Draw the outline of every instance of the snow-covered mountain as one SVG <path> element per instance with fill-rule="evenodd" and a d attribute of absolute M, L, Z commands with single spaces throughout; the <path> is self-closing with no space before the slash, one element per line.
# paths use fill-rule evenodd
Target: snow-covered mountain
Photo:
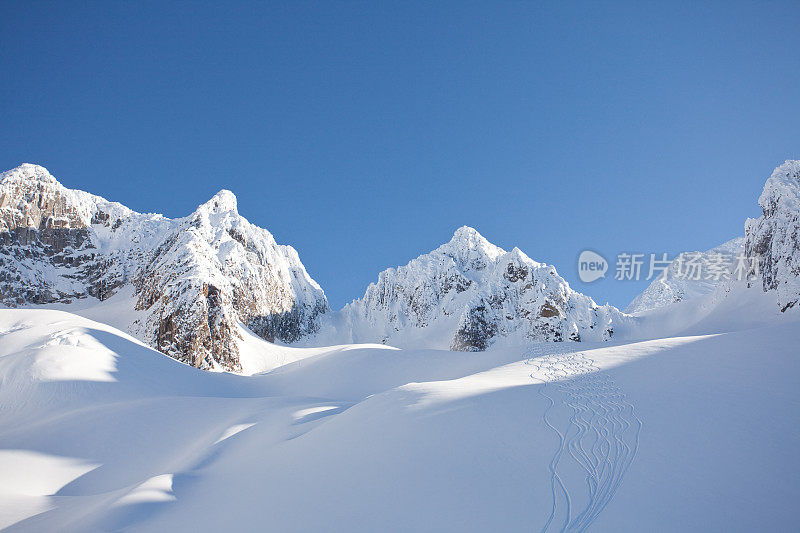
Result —
<path fill-rule="evenodd" d="M 125 304 L 131 309 L 125 329 L 150 345 L 179 360 L 204 369 L 241 370 L 238 347 L 242 338 L 240 323 L 267 340 L 293 341 L 318 329 L 319 316 L 329 309 L 322 289 L 309 276 L 293 247 L 278 245 L 268 231 L 253 225 L 238 214 L 235 195 L 224 189 L 186 218 L 171 219 L 155 214 L 141 214 L 97 196 L 64 187 L 42 166 L 26 164 L 0 175 L 0 304 L 11 307 L 71 302 L 92 298 L 104 301 L 127 288 L 132 296 Z"/>
<path fill-rule="evenodd" d="M 705 252 L 684 252 L 678 255 L 660 275 L 641 293 L 629 304 L 625 311 L 629 313 L 636 314 L 668 306 L 674 303 L 711 293 L 720 285 L 726 283 L 730 276 L 721 275 L 722 271 L 732 273 L 736 272 L 737 260 L 744 251 L 744 237 L 738 237 Z M 719 270 L 710 271 L 710 265 Z"/>
<path fill-rule="evenodd" d="M 763 290 L 776 290 L 778 306 L 784 311 L 797 305 L 800 301 L 800 161 L 790 159 L 775 169 L 766 183 L 759 200 L 763 215 L 757 219 L 748 219 L 745 226 L 746 234 L 745 250 L 748 256 L 760 256 L 761 260 L 760 268 Z"/>
<path fill-rule="evenodd" d="M 571 289 L 566 281 L 558 275 L 554 267 L 534 261 L 517 248 L 508 252 L 490 243 L 474 229 L 466 226 L 457 230 L 449 242 L 403 266 L 387 269 L 379 274 L 378 281 L 368 287 L 364 296 L 345 307 L 342 321 L 351 333 L 350 342 L 382 342 L 400 346 L 419 344 L 465 351 L 483 350 L 497 338 L 513 336 L 530 341 L 594 341 L 611 339 L 616 325 L 627 319 L 625 315 L 610 305 L 599 306 L 590 298 Z"/>
<path fill-rule="evenodd" d="M 450 242 L 400 268 L 384 271 L 362 299 L 333 314 L 291 248 L 276 245 L 270 234 L 239 217 L 234 196 L 224 190 L 185 219 L 140 214 L 86 193 L 65 189 L 40 167 L 25 166 L 0 176 L 0 299 L 13 309 L 0 309 L 0 529 L 12 531 L 257 531 L 265 528 L 296 531 L 489 531 L 790 531 L 796 529 L 800 399 L 799 314 L 797 302 L 797 166 L 766 184 L 763 218 L 747 222 L 747 248 L 762 253 L 770 273 L 757 287 L 742 280 L 719 285 L 710 293 L 685 299 L 633 318 L 571 290 L 551 267 L 492 245 L 471 228 L 460 228 Z M 332 327 L 358 340 L 420 341 L 425 350 L 363 344 L 307 348 L 270 344 L 242 326 L 259 331 L 263 337 L 317 339 Z M 153 346 L 201 367 L 248 366 L 250 376 L 199 371 L 153 350 Z M 108 323 L 129 316 L 126 328 L 148 344 Z M 265 352 L 277 354 L 278 364 L 262 367 Z M 431 349 L 439 341 L 467 352 Z M 535 340 L 569 340 L 575 332 L 583 342 L 529 342 Z M 639 333 L 637 340 L 624 339 L 629 324 Z M 32 303 L 60 304 L 65 310 L 45 309 Z"/>
<path fill-rule="evenodd" d="M 516 248 L 508 252 L 492 244 L 470 227 L 459 228 L 449 242 L 401 267 L 383 270 L 362 298 L 331 314 L 322 289 L 310 278 L 293 247 L 278 245 L 268 231 L 253 225 L 238 214 L 235 195 L 224 189 L 186 218 L 171 219 L 155 214 L 142 214 L 89 193 L 65 188 L 43 167 L 26 164 L 0 175 L 0 304 L 8 307 L 116 300 L 115 324 L 166 354 L 203 369 L 242 370 L 241 349 L 251 332 L 268 341 L 323 343 L 379 342 L 405 347 L 431 347 L 480 352 L 502 337 L 520 341 L 601 341 L 636 327 L 636 320 L 609 305 L 598 306 L 592 299 L 571 289 L 553 267 L 533 260 Z M 763 257 L 763 290 L 775 290 L 782 311 L 800 302 L 800 162 L 789 161 L 775 170 L 759 201 L 765 215 L 746 224 L 746 239 L 735 239 L 709 251 L 681 254 L 657 280 L 632 302 L 627 311 L 637 314 L 709 293 L 725 282 L 725 277 L 687 277 L 684 271 L 690 262 L 709 264 L 724 256 L 728 272 L 735 270 L 732 262 L 743 251 Z M 254 360 L 249 368 L 270 369 L 276 364 Z"/>

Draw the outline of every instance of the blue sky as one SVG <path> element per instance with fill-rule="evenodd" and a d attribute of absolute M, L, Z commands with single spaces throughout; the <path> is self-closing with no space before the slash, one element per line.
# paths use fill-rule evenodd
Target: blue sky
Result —
<path fill-rule="evenodd" d="M 470 224 L 502 248 L 519 247 L 532 258 L 552 264 L 578 290 L 623 308 L 646 284 L 605 279 L 586 286 L 577 279 L 576 260 L 581 249 L 592 248 L 611 258 L 621 251 L 669 253 L 711 247 L 743 233 L 744 218 L 758 215 L 757 196 L 773 168 L 788 158 L 800 158 L 800 2 L 661 2 L 602 3 L 394 2 L 179 3 L 141 2 L 55 3 L 6 1 L 0 4 L 0 167 L 7 169 L 26 161 L 45 165 L 67 186 L 91 191 L 139 210 L 183 217 L 223 187 L 237 193 L 240 213 L 294 247 L 335 308 L 360 295 L 381 269 L 404 263 L 448 240 L 457 227 Z"/>

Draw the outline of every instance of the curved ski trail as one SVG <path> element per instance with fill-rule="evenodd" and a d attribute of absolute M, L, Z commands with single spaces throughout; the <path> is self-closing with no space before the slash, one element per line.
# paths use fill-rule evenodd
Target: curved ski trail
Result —
<path fill-rule="evenodd" d="M 553 345 L 535 345 L 525 363 L 533 367 L 531 378 L 542 384 L 538 391 L 549 403 L 542 416 L 543 424 L 556 434 L 559 444 L 549 464 L 553 507 L 541 531 L 585 531 L 608 505 L 621 484 L 637 453 L 642 422 L 635 413 L 634 407 L 606 373 L 601 373 L 593 360 L 581 352 L 572 352 L 566 347 L 557 347 L 563 351 L 553 353 Z M 577 471 L 585 480 L 585 487 L 569 486 L 569 477 Z M 577 502 L 585 502 L 580 508 Z"/>

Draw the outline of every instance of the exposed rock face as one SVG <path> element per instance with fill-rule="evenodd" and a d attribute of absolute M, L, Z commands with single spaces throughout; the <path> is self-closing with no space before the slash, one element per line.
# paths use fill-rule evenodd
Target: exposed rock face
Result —
<path fill-rule="evenodd" d="M 159 215 L 136 213 L 120 205 L 83 192 L 66 189 L 42 167 L 23 165 L 0 176 L 0 304 L 11 306 L 64 302 L 90 297 L 106 300 L 123 286 L 133 286 L 135 299 L 130 305 L 141 313 L 127 327 L 131 333 L 174 358 L 204 369 L 241 370 L 238 356 L 239 322 L 267 340 L 293 341 L 318 329 L 319 316 L 329 310 L 323 291 L 307 274 L 294 248 L 278 245 L 268 231 L 254 226 L 238 214 L 235 196 L 223 190 L 189 217 L 172 220 Z"/>
<path fill-rule="evenodd" d="M 85 228 L 87 213 L 84 206 L 77 197 L 58 183 L 43 167 L 28 164 L 24 164 L 17 168 L 2 174 L 0 193 L 0 227 L 7 231 L 21 228 L 39 230 L 43 232 L 56 229 Z"/>
<path fill-rule="evenodd" d="M 711 293 L 720 285 L 735 276 L 739 258 L 744 254 L 744 237 L 739 237 L 705 252 L 685 252 L 678 255 L 669 265 L 666 270 L 653 280 L 649 286 L 630 303 L 625 312 L 636 314 L 664 307 L 674 303 Z M 710 264 L 723 267 L 731 275 L 714 275 L 720 272 L 711 272 Z M 689 265 L 699 265 L 696 276 L 689 271 L 694 267 Z"/>
<path fill-rule="evenodd" d="M 135 282 L 138 288 L 137 308 L 150 310 L 150 319 L 143 332 L 156 331 L 156 337 L 150 340 L 160 350 L 182 360 L 189 354 L 188 362 L 202 368 L 212 367 L 215 361 L 230 369 L 239 370 L 237 343 L 231 340 L 239 336 L 235 326 L 238 320 L 264 339 L 291 342 L 317 329 L 319 315 L 328 311 L 327 302 L 321 289 L 307 274 L 294 248 L 277 245 L 270 233 L 251 224 L 238 215 L 235 196 L 228 191 L 221 191 L 189 217 L 181 221 L 159 245 Z"/>
<path fill-rule="evenodd" d="M 66 189 L 42 167 L 26 164 L 0 175 L 0 303 L 8 305 L 22 305 L 29 303 L 67 302 L 93 294 L 95 285 L 86 280 L 96 280 L 100 272 L 95 246 L 90 238 L 91 206 L 90 195 Z"/>
<path fill-rule="evenodd" d="M 572 290 L 564 279 L 559 276 L 554 267 L 533 261 L 517 248 L 509 253 L 490 243 L 472 228 L 463 227 L 456 231 L 451 241 L 430 253 L 421 256 L 404 266 L 388 269 L 380 273 L 377 282 L 369 286 L 364 297 L 345 307 L 344 312 L 357 341 L 395 342 L 404 335 L 425 335 L 425 331 L 440 332 L 448 338 L 450 349 L 465 351 L 485 350 L 497 337 L 516 335 L 528 340 L 553 341 L 604 340 L 611 338 L 616 323 L 625 319 L 623 314 L 611 306 L 599 306 L 588 297 Z"/>
<path fill-rule="evenodd" d="M 745 250 L 748 255 L 761 257 L 760 271 L 764 291 L 776 290 L 778 307 L 783 311 L 796 306 L 800 300 L 800 161 L 787 161 L 774 170 L 771 176 L 767 181 L 759 200 L 763 215 L 757 219 L 748 219 L 745 226 L 746 235 Z"/>

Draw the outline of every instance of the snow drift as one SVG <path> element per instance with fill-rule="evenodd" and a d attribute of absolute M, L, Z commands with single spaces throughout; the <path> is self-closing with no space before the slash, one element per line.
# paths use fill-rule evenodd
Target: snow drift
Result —
<path fill-rule="evenodd" d="M 795 526 L 800 468 L 796 455 L 800 440 L 794 422 L 800 414 L 797 314 L 765 326 L 752 322 L 750 310 L 769 295 L 754 287 L 719 303 L 716 314 L 735 331 L 720 332 L 718 323 L 706 321 L 692 334 L 632 343 L 541 343 L 493 348 L 477 353 L 355 345 L 308 352 L 305 358 L 260 376 L 204 372 L 172 360 L 116 329 L 63 311 L 0 309 L 0 527 L 13 531 L 258 531 L 266 528 L 281 531 L 539 530 L 660 531 L 786 531 Z M 674 305 L 685 317 L 699 298 Z"/>

